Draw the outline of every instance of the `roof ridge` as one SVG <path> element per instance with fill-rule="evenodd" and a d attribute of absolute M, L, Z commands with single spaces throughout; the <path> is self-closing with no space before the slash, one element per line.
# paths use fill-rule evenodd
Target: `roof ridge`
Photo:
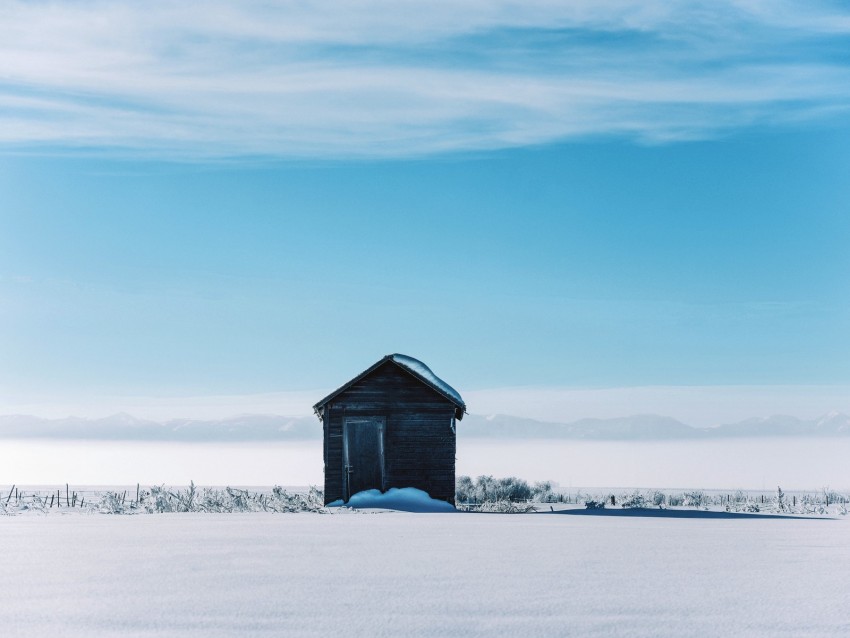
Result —
<path fill-rule="evenodd" d="M 318 414 L 320 409 L 335 397 L 343 392 L 388 361 L 410 374 L 455 405 L 458 409 L 458 418 L 462 418 L 462 414 L 466 412 L 466 405 L 459 393 L 451 386 L 439 377 L 423 362 L 411 356 L 400 353 L 392 353 L 385 356 L 322 399 L 313 406 L 314 411 Z"/>

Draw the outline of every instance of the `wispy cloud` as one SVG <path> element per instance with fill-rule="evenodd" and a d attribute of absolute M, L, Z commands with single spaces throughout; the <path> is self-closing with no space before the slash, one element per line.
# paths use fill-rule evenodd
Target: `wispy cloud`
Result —
<path fill-rule="evenodd" d="M 11 0 L 0 5 L 0 145 L 10 148 L 57 147 L 118 149 L 171 157 L 262 155 L 280 157 L 399 156 L 528 145 L 579 136 L 616 134 L 651 142 L 709 137 L 737 127 L 821 118 L 850 108 L 850 69 L 844 52 L 850 39 L 850 13 L 825 3 L 720 1 L 679 3 L 663 2 L 428 1 L 284 2 L 22 2 Z"/>

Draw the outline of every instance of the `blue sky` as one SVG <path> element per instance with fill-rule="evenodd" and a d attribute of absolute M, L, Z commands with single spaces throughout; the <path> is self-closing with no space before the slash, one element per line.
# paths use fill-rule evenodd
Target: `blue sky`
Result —
<path fill-rule="evenodd" d="M 850 386 L 850 12 L 842 4 L 748 3 L 469 3 L 461 9 L 437 1 L 413 21 L 406 3 L 367 2 L 330 12 L 310 3 L 164 4 L 10 2 L 0 13 L 0 404 L 47 403 L 71 395 L 234 395 L 333 387 L 387 352 L 401 351 L 422 358 L 461 390 L 505 387 L 742 386 Z"/>

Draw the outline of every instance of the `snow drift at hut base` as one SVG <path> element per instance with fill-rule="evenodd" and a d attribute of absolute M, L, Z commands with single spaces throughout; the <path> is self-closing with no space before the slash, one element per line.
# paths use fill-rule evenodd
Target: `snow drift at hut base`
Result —
<path fill-rule="evenodd" d="M 355 494 L 349 499 L 348 503 L 338 500 L 328 504 L 328 507 L 335 507 L 346 506 L 357 509 L 375 508 L 424 513 L 439 512 L 456 512 L 455 508 L 448 502 L 432 499 L 428 493 L 416 488 L 407 487 L 403 488 L 390 488 L 387 492 L 383 493 L 376 489 L 365 490 Z"/>

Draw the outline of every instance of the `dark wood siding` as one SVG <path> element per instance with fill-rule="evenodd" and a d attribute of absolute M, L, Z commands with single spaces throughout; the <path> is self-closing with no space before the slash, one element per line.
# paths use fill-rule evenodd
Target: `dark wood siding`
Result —
<path fill-rule="evenodd" d="M 343 421 L 346 416 L 383 416 L 386 420 L 384 490 L 394 487 L 414 487 L 426 491 L 434 498 L 454 503 L 455 478 L 456 437 L 452 427 L 456 406 L 396 364 L 388 361 L 337 396 L 325 407 L 323 416 L 325 435 L 325 502 L 346 499 L 343 460 Z"/>
<path fill-rule="evenodd" d="M 342 410 L 328 406 L 325 411 L 324 420 L 326 424 L 325 441 L 326 456 L 325 465 L 325 502 L 329 503 L 344 498 L 343 489 L 343 456 L 342 433 Z"/>

